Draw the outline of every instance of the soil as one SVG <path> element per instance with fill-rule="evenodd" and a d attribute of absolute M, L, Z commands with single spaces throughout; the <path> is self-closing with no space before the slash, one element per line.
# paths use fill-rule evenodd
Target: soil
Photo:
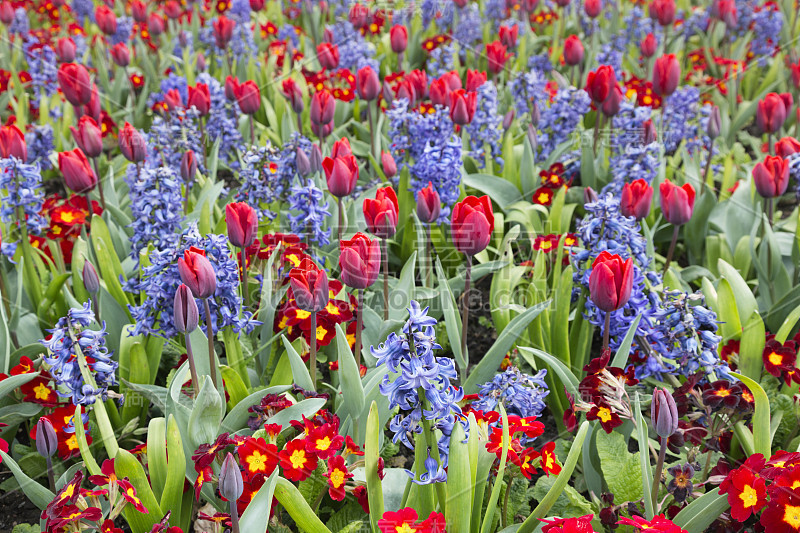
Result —
<path fill-rule="evenodd" d="M 32 503 L 27 498 L 20 488 L 14 491 L 3 493 L 0 497 L 0 533 L 7 533 L 12 531 L 13 527 L 19 524 L 38 524 L 41 511 Z M 0 483 L 11 477 L 11 473 L 7 471 L 0 472 Z"/>

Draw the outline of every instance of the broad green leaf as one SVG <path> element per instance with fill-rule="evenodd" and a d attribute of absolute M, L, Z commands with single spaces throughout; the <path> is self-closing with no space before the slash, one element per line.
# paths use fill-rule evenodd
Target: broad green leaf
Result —
<path fill-rule="evenodd" d="M 765 328 L 763 321 L 757 310 L 751 314 L 742 333 L 739 354 L 739 369 L 741 373 L 756 381 L 760 381 L 762 372 L 764 347 L 766 343 Z"/>
<path fill-rule="evenodd" d="M 295 485 L 282 477 L 278 477 L 274 491 L 274 495 L 302 531 L 309 533 L 331 533 L 319 518 L 316 512 L 311 508 Z"/>
<path fill-rule="evenodd" d="M 445 515 L 447 522 L 447 528 L 449 533 L 469 533 L 471 513 L 467 512 L 472 505 L 472 498 L 474 487 L 471 473 L 469 453 L 464 430 L 460 423 L 456 423 L 453 428 L 450 444 L 450 449 L 446 489 Z"/>
<path fill-rule="evenodd" d="M 600 458 L 603 475 L 610 492 L 621 502 L 637 501 L 643 498 L 643 485 L 640 455 L 628 452 L 627 444 L 622 434 L 615 432 L 608 434 L 604 432 L 598 432 L 596 441 L 598 454 Z"/>
<path fill-rule="evenodd" d="M 755 410 L 752 418 L 753 422 L 753 441 L 755 453 L 761 453 L 766 459 L 771 456 L 770 406 L 769 400 L 763 388 L 757 383 L 750 378 L 744 375 L 731 372 L 731 375 L 744 383 L 750 390 L 753 395 L 755 403 Z"/>
<path fill-rule="evenodd" d="M 541 359 L 550 366 L 552 370 L 556 373 L 569 393 L 575 397 L 579 397 L 578 388 L 580 381 L 568 367 L 562 362 L 553 356 L 535 348 L 519 347 L 521 356 L 533 367 L 540 368 L 535 363 L 535 358 Z"/>
<path fill-rule="evenodd" d="M 133 454 L 121 448 L 116 455 L 114 465 L 117 476 L 121 478 L 126 476 L 135 489 L 137 495 L 147 512 L 142 514 L 131 505 L 126 505 L 123 511 L 126 520 L 134 533 L 149 533 L 154 525 L 160 521 L 164 515 L 152 491 L 146 475 L 142 466 Z"/>
<path fill-rule="evenodd" d="M 2 458 L 2 464 L 10 470 L 27 498 L 40 509 L 44 510 L 47 506 L 55 497 L 51 491 L 30 478 L 23 471 L 13 458 L 4 452 L 0 450 L 0 458 Z"/>
<path fill-rule="evenodd" d="M 717 291 L 717 304 L 716 308 L 717 314 L 721 322 L 720 329 L 724 342 L 731 339 L 736 339 L 740 337 L 742 329 L 740 318 L 740 311 L 737 307 L 737 301 L 730 283 L 727 279 L 722 279 L 719 284 Z"/>
<path fill-rule="evenodd" d="M 168 454 L 168 459 L 166 475 L 166 481 L 160 501 L 160 507 L 164 513 L 171 512 L 171 521 L 176 524 L 180 523 L 182 514 L 182 501 L 185 478 L 186 460 L 179 427 L 174 416 L 170 416 L 166 425 L 166 446 Z"/>
<path fill-rule="evenodd" d="M 737 270 L 730 264 L 720 259 L 718 262 L 718 268 L 721 276 L 729 282 L 734 295 L 741 322 L 751 316 L 753 312 L 758 309 L 758 305 L 754 296 L 750 288 Z"/>
<path fill-rule="evenodd" d="M 300 355 L 284 334 L 282 339 L 291 367 L 294 380 L 294 383 L 306 390 L 315 391 L 316 389 L 311 379 L 308 368 L 307 368 Z"/>
<path fill-rule="evenodd" d="M 268 525 L 275 488 L 277 484 L 279 469 L 275 470 L 264 483 L 248 505 L 241 517 L 239 523 L 240 532 L 255 533 L 266 533 Z"/>
<path fill-rule="evenodd" d="M 780 328 L 776 334 L 775 339 L 777 342 L 784 343 L 794 328 L 800 318 L 800 306 L 798 306 L 787 316 Z"/>
<path fill-rule="evenodd" d="M 160 500 L 162 496 L 166 482 L 168 468 L 167 453 L 166 419 L 162 417 L 151 419 L 148 425 L 147 438 L 147 462 L 150 473 L 151 487 L 156 498 Z"/>
<path fill-rule="evenodd" d="M 505 356 L 529 324 L 550 304 L 549 300 L 529 308 L 524 312 L 513 319 L 500 335 L 478 364 L 471 371 L 463 386 L 465 394 L 477 393 L 480 385 L 492 379 Z"/>
<path fill-rule="evenodd" d="M 381 479 L 378 475 L 378 466 L 380 447 L 380 437 L 382 429 L 376 403 L 372 402 L 368 415 L 365 446 L 365 473 L 368 497 L 370 504 L 370 522 L 372 527 L 373 533 L 378 533 L 378 528 L 377 521 L 382 517 L 384 510 L 384 497 Z"/>
<path fill-rule="evenodd" d="M 610 365 L 614 367 L 624 368 L 627 364 L 628 359 L 630 354 L 631 346 L 637 331 L 638 325 L 642 317 L 639 313 L 631 324 Z"/>
<path fill-rule="evenodd" d="M 201 444 L 214 442 L 218 435 L 218 430 L 225 411 L 225 405 L 217 390 L 212 384 L 210 379 L 201 379 L 202 383 L 200 391 L 195 399 L 188 422 L 188 430 L 191 443 L 195 449 Z"/>
<path fill-rule="evenodd" d="M 504 211 L 512 205 L 523 198 L 519 190 L 510 182 L 502 178 L 485 174 L 471 174 L 462 176 L 463 182 L 466 186 L 477 190 L 487 195 Z"/>
<path fill-rule="evenodd" d="M 283 426 L 283 430 L 289 429 L 291 420 L 301 420 L 304 415 L 308 418 L 310 418 L 325 405 L 326 401 L 320 398 L 310 398 L 301 401 L 277 413 L 265 421 L 265 424 L 277 424 Z"/>
<path fill-rule="evenodd" d="M 39 375 L 39 372 L 33 372 L 31 373 L 21 374 L 9 377 L 0 382 L 0 398 L 4 397 L 15 390 L 19 387 L 31 381 Z"/>
<path fill-rule="evenodd" d="M 726 495 L 719 494 L 719 489 L 717 488 L 701 496 L 693 501 L 679 512 L 673 520 L 673 523 L 690 533 L 702 533 L 729 508 L 729 506 Z"/>
<path fill-rule="evenodd" d="M 253 405 L 257 405 L 263 397 L 269 394 L 282 394 L 292 387 L 284 384 L 279 386 L 263 388 L 254 392 L 236 404 L 234 408 L 230 410 L 224 419 L 220 427 L 221 432 L 235 433 L 247 427 L 247 421 L 250 416 L 249 410 Z"/>
<path fill-rule="evenodd" d="M 549 515 L 565 517 L 578 516 L 584 516 L 593 513 L 591 505 L 577 490 L 567 484 L 548 513 Z M 541 476 L 537 481 L 535 485 L 533 494 L 536 501 L 540 501 L 544 499 L 556 481 L 556 476 Z"/>
<path fill-rule="evenodd" d="M 339 370 L 338 370 L 343 400 L 344 407 L 356 424 L 358 417 L 364 409 L 365 395 L 358 366 L 352 353 L 345 332 L 338 323 L 336 326 L 336 342 L 337 346 Z"/>

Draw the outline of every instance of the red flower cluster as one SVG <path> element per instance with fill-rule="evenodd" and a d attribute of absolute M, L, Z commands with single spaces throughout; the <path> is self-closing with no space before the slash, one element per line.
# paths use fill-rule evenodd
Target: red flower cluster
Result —
<path fill-rule="evenodd" d="M 54 427 L 58 443 L 57 447 L 60 459 L 66 460 L 79 455 L 80 453 L 73 420 L 75 413 L 75 409 L 70 402 L 57 407 L 42 417 L 48 419 Z M 82 425 L 88 444 L 92 444 L 92 439 L 88 424 L 88 414 L 83 414 Z M 34 424 L 31 429 L 30 436 L 32 440 L 36 440 L 36 425 Z"/>
<path fill-rule="evenodd" d="M 418 521 L 418 515 L 416 511 L 410 507 L 406 507 L 396 512 L 386 511 L 378 522 L 378 527 L 382 533 L 445 533 L 445 522 L 444 515 L 432 511 L 428 518 L 421 522 Z"/>
<path fill-rule="evenodd" d="M 772 334 L 767 335 L 766 344 L 762 356 L 765 370 L 775 377 L 782 378 L 786 385 L 789 386 L 791 382 L 800 383 L 800 373 L 796 370 L 796 365 L 798 346 L 800 342 L 800 332 L 792 339 L 790 339 L 783 343 L 778 342 Z"/>
<path fill-rule="evenodd" d="M 42 369 L 39 375 L 27 383 L 22 385 L 18 389 L 22 396 L 22 401 L 29 403 L 37 403 L 49 407 L 55 407 L 58 403 L 58 396 L 51 382 L 52 380 L 50 375 L 46 370 Z M 10 376 L 22 375 L 36 372 L 33 362 L 28 356 L 21 356 L 20 363 L 10 369 Z M 7 379 L 9 375 L 4 374 L 0 374 L 0 381 Z"/>
<path fill-rule="evenodd" d="M 534 204 L 547 206 L 551 205 L 554 196 L 557 190 L 563 187 L 569 188 L 572 182 L 572 177 L 568 177 L 566 169 L 562 163 L 558 162 L 553 164 L 546 170 L 541 170 L 540 175 L 542 185 L 534 192 L 532 200 Z"/>
<path fill-rule="evenodd" d="M 59 194 L 45 198 L 41 213 L 49 223 L 46 234 L 41 236 L 30 236 L 30 241 L 33 246 L 43 251 L 49 258 L 53 258 L 52 251 L 47 241 L 56 242 L 67 266 L 71 263 L 74 243 L 81 234 L 83 228 L 90 220 L 91 214 L 101 215 L 103 211 L 97 202 L 92 201 L 92 213 L 88 210 L 86 198 L 80 195 L 72 195 L 64 200 Z"/>

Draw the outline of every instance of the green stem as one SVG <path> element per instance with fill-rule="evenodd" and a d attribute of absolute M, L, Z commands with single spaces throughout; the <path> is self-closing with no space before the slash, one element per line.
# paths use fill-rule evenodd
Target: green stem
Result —
<path fill-rule="evenodd" d="M 468 255 L 467 258 L 467 264 L 465 276 L 465 288 L 462 297 L 462 324 L 461 347 L 461 351 L 466 357 L 467 351 L 466 345 L 469 316 L 469 293 L 471 289 L 471 267 L 472 257 Z"/>
<path fill-rule="evenodd" d="M 387 239 L 383 238 L 381 241 L 381 248 L 383 276 L 383 297 L 384 317 L 384 321 L 388 320 L 389 316 L 389 296 L 388 279 L 389 275 L 388 270 L 388 250 Z"/>
<path fill-rule="evenodd" d="M 357 311 L 356 339 L 355 344 L 355 357 L 357 366 L 360 366 L 361 360 L 361 342 L 363 322 L 363 289 L 358 289 L 358 295 L 357 300 L 358 304 Z"/>
<path fill-rule="evenodd" d="M 608 350 L 610 341 L 610 324 L 611 312 L 605 312 L 605 320 L 603 334 L 603 351 Z"/>
<path fill-rule="evenodd" d="M 654 476 L 652 488 L 652 500 L 654 512 L 658 514 L 658 495 L 660 486 L 660 482 L 666 455 L 667 443 L 667 439 L 661 437 L 661 446 Z"/>
<path fill-rule="evenodd" d="M 679 234 L 680 226 L 675 225 L 674 228 L 673 234 L 671 242 L 665 262 L 664 268 L 662 273 L 662 277 L 664 276 L 669 268 L 674 252 Z"/>
<path fill-rule="evenodd" d="M 316 311 L 312 311 L 310 317 L 311 321 L 310 334 L 310 344 L 309 371 L 312 384 L 316 387 L 317 357 L 317 343 L 316 332 L 317 328 Z"/>
<path fill-rule="evenodd" d="M 200 388 L 199 390 L 200 382 L 197 373 L 196 369 L 195 360 L 191 344 L 190 335 L 188 334 L 184 334 L 185 341 L 187 352 L 187 356 L 189 364 L 191 377 L 195 398 L 199 397 Z"/>
<path fill-rule="evenodd" d="M 214 343 L 214 338 L 211 317 L 211 311 L 208 297 L 204 301 L 204 305 L 206 318 L 209 359 L 209 370 L 213 385 L 216 387 L 217 383 L 215 354 Z"/>

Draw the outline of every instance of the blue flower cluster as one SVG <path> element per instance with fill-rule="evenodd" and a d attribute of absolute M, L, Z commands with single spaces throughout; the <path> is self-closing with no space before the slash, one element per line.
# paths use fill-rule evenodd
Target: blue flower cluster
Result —
<path fill-rule="evenodd" d="M 531 113 L 534 105 L 538 106 L 540 111 L 544 108 L 548 96 L 545 89 L 547 82 L 544 72 L 536 69 L 526 72 L 515 72 L 509 81 L 508 86 L 514 102 L 514 107 L 519 118 Z"/>
<path fill-rule="evenodd" d="M 27 35 L 29 31 L 29 21 L 27 11 L 22 7 L 17 7 L 14 13 L 14 18 L 8 28 L 9 34 L 17 34 L 21 36 Z"/>
<path fill-rule="evenodd" d="M 505 17 L 507 9 L 505 0 L 487 0 L 484 10 L 484 16 L 488 19 L 493 19 L 495 29 Z"/>
<path fill-rule="evenodd" d="M 289 197 L 289 209 L 293 213 L 288 216 L 291 232 L 308 240 L 320 246 L 330 244 L 331 228 L 324 229 L 326 217 L 331 216 L 328 202 L 324 200 L 324 192 L 316 186 L 312 178 L 308 178 L 305 185 L 300 184 L 292 186 Z"/>
<path fill-rule="evenodd" d="M 472 402 L 472 408 L 486 412 L 496 411 L 499 403 L 503 404 L 509 414 L 524 418 L 540 416 L 546 405 L 544 399 L 550 391 L 544 380 L 547 370 L 543 369 L 533 376 L 523 373 L 518 367 L 510 366 L 502 373 L 495 375 L 493 379 L 480 386 L 479 399 Z"/>
<path fill-rule="evenodd" d="M 54 152 L 54 138 L 53 129 L 49 123 L 44 125 L 36 125 L 25 134 L 26 145 L 28 150 L 28 160 L 29 164 L 38 163 L 41 169 L 46 170 L 51 169 L 53 166 L 50 159 L 50 154 Z"/>
<path fill-rule="evenodd" d="M 761 6 L 759 10 L 754 13 L 752 28 L 754 34 L 751 43 L 751 52 L 756 56 L 758 64 L 762 67 L 766 66 L 768 61 L 776 51 L 777 45 L 777 40 L 780 36 L 784 20 L 781 12 L 775 4 L 775 9 L 765 6 Z"/>
<path fill-rule="evenodd" d="M 619 199 L 610 194 L 602 194 L 598 201 L 585 204 L 586 217 L 581 220 L 576 231 L 584 248 L 572 248 L 572 261 L 576 269 L 574 280 L 576 284 L 588 290 L 591 266 L 596 257 L 603 251 L 618 255 L 624 259 L 633 258 L 633 265 L 634 276 L 631 296 L 627 304 L 611 314 L 610 325 L 610 345 L 614 350 L 618 347 L 636 317 L 642 314 L 642 318 L 637 328 L 637 334 L 644 335 L 652 328 L 652 317 L 659 307 L 659 302 L 656 294 L 647 291 L 647 283 L 660 284 L 660 279 L 656 273 L 646 270 L 652 260 L 647 254 L 647 244 L 639 229 L 638 223 L 631 217 L 625 217 L 620 214 Z M 606 315 L 587 298 L 584 315 L 588 321 L 603 330 Z"/>
<path fill-rule="evenodd" d="M 542 74 L 547 74 L 551 72 L 553 68 L 553 66 L 548 55 L 549 54 L 539 54 L 537 55 L 532 55 L 528 58 L 527 65 L 530 70 L 538 71 Z"/>
<path fill-rule="evenodd" d="M 498 101 L 497 88 L 494 83 L 484 83 L 477 90 L 477 105 L 476 112 L 471 123 L 464 127 L 469 135 L 469 142 L 471 150 L 469 154 L 478 162 L 479 169 L 485 167 L 486 152 L 489 151 L 496 164 L 502 169 L 503 164 L 502 151 L 502 117 L 498 115 Z"/>
<path fill-rule="evenodd" d="M 459 43 L 463 47 L 470 47 L 475 43 L 482 39 L 482 19 L 479 6 L 475 3 L 470 3 L 458 12 L 458 16 L 453 34 L 453 40 Z"/>
<path fill-rule="evenodd" d="M 148 161 L 156 161 L 161 165 L 168 167 L 179 176 L 182 157 L 188 150 L 192 150 L 195 154 L 201 174 L 205 172 L 202 155 L 203 151 L 200 118 L 196 109 L 193 107 L 189 109 L 177 108 L 169 113 L 155 116 L 151 125 L 148 135 Z"/>
<path fill-rule="evenodd" d="M 389 427 L 394 433 L 393 442 L 401 441 L 410 449 L 415 449 L 414 438 L 423 431 L 423 419 L 429 421 L 432 429 L 440 429 L 442 436 L 437 443 L 442 461 L 441 465 L 425 463 L 428 475 L 418 482 L 424 484 L 444 480 L 439 469 L 446 468 L 450 437 L 454 425 L 460 422 L 467 432 L 469 427 L 458 404 L 464 397 L 463 389 L 454 387 L 450 381 L 458 378 L 453 359 L 435 356 L 433 351 L 442 348 L 436 341 L 434 327 L 438 321 L 427 315 L 428 307 L 422 309 L 418 303 L 412 300 L 408 309 L 409 318 L 399 334 L 391 333 L 384 344 L 369 349 L 377 361 L 376 366 L 383 366 L 388 370 L 379 387 L 381 393 L 388 397 L 391 410 L 397 408 L 401 411 L 392 418 Z"/>
<path fill-rule="evenodd" d="M 142 305 L 129 307 L 136 324 L 131 335 L 157 335 L 168 338 L 178 335 L 174 325 L 173 302 L 175 292 L 181 283 L 177 265 L 178 258 L 183 256 L 183 252 L 193 246 L 203 250 L 215 271 L 217 289 L 209 300 L 213 331 L 218 332 L 220 327 L 231 326 L 236 331 L 251 332 L 258 323 L 250 311 L 242 310 L 242 298 L 239 294 L 239 266 L 228 245 L 227 236 L 212 234 L 201 237 L 194 224 L 179 237 L 175 235 L 163 248 L 152 250 L 149 255 L 150 265 L 143 268 L 140 279 L 127 281 L 126 291 L 142 294 Z M 205 321 L 205 310 L 203 302 L 198 302 L 201 319 Z"/>
<path fill-rule="evenodd" d="M 699 88 L 690 86 L 685 86 L 678 89 L 666 99 L 666 105 L 662 107 L 663 135 L 664 148 L 667 153 L 674 153 L 683 141 L 686 141 L 686 148 L 690 154 L 704 145 L 700 128 L 701 109 Z"/>
<path fill-rule="evenodd" d="M 104 322 L 100 330 L 93 330 L 88 327 L 96 321 L 91 306 L 91 302 L 86 302 L 82 308 L 72 308 L 57 323 L 55 329 L 49 330 L 52 335 L 49 339 L 40 341 L 48 350 L 43 359 L 48 366 L 49 370 L 59 388 L 57 392 L 60 397 L 69 397 L 74 405 L 92 405 L 98 396 L 103 400 L 107 399 L 107 387 L 116 384 L 115 372 L 118 366 L 117 362 L 113 360 L 105 345 L 106 330 Z M 82 353 L 94 378 L 97 389 L 85 382 L 81 372 L 78 353 Z"/>
<path fill-rule="evenodd" d="M 410 167 L 411 176 L 410 189 L 416 194 L 430 183 L 439 194 L 443 205 L 438 222 L 448 224 L 451 208 L 459 198 L 462 162 L 462 142 L 459 137 L 452 135 L 447 141 L 438 144 L 430 143 L 423 152 Z"/>
<path fill-rule="evenodd" d="M 625 99 L 621 104 L 619 113 L 612 120 L 614 133 L 612 140 L 610 162 L 610 172 L 613 177 L 612 181 L 603 188 L 603 193 L 610 192 L 616 196 L 620 193 L 623 185 L 636 179 L 644 179 L 650 184 L 657 175 L 659 167 L 659 144 L 655 142 L 645 145 L 643 141 L 644 133 L 644 124 L 650 117 L 652 108 L 644 106 L 637 107 Z"/>
<path fill-rule="evenodd" d="M 87 18 L 90 22 L 94 22 L 94 11 L 95 7 L 92 0 L 73 0 L 71 4 L 71 8 L 76 19 L 85 19 L 82 21 L 85 26 Z"/>
<path fill-rule="evenodd" d="M 585 114 L 590 110 L 591 104 L 590 98 L 584 90 L 573 87 L 559 89 L 549 107 L 540 109 L 541 117 L 539 125 L 539 133 L 537 140 L 539 146 L 541 159 L 546 159 L 558 145 L 566 141 L 575 133 Z"/>
<path fill-rule="evenodd" d="M 432 77 L 438 77 L 454 69 L 454 54 L 455 50 L 452 42 L 439 46 L 430 53 L 426 68 L 428 75 Z"/>
<path fill-rule="evenodd" d="M 31 164 L 25 164 L 16 158 L 0 159 L 0 220 L 7 224 L 25 221 L 28 233 L 39 234 L 47 227 L 47 222 L 40 213 L 43 204 L 44 194 L 40 167 L 37 163 Z"/>
<path fill-rule="evenodd" d="M 250 57 L 258 58 L 258 50 L 251 27 L 251 8 L 248 0 L 233 0 L 227 14 L 231 18 L 237 23 L 234 29 L 233 36 L 230 42 L 231 51 L 234 57 L 247 60 Z"/>
<path fill-rule="evenodd" d="M 210 95 L 211 107 L 205 128 L 210 144 L 219 141 L 219 159 L 235 171 L 239 167 L 238 152 L 243 146 L 243 139 L 238 127 L 239 108 L 237 104 L 229 102 L 225 96 L 224 87 L 206 71 L 198 75 L 196 82 L 208 85 Z"/>
<path fill-rule="evenodd" d="M 31 37 L 25 41 L 24 50 L 26 60 L 28 64 L 28 71 L 31 77 L 31 85 L 34 96 L 33 105 L 39 107 L 40 98 L 44 95 L 50 96 L 57 90 L 58 86 L 57 78 L 58 66 L 56 54 L 52 47 L 48 45 L 39 43 L 37 39 Z"/>
<path fill-rule="evenodd" d="M 695 35 L 700 36 L 704 35 L 708 28 L 710 19 L 709 12 L 710 8 L 694 8 L 688 16 L 684 13 L 678 13 L 678 19 L 683 19 L 684 23 L 681 27 L 681 33 L 685 41 L 687 41 Z"/>
<path fill-rule="evenodd" d="M 151 164 L 147 162 L 140 167 L 136 165 L 128 165 L 125 181 L 128 185 L 132 216 L 131 256 L 137 261 L 141 250 L 152 244 L 157 249 L 161 249 L 173 243 L 183 221 L 183 216 L 181 206 L 183 202 L 181 186 L 182 181 L 174 169 L 155 162 Z M 154 161 L 151 157 L 147 161 Z"/>
<path fill-rule="evenodd" d="M 730 370 L 727 364 L 718 357 L 718 347 L 721 337 L 717 334 L 718 326 L 716 314 L 705 306 L 704 298 L 701 293 L 686 293 L 679 291 L 666 291 L 662 309 L 652 317 L 655 323 L 647 338 L 653 349 L 662 359 L 662 368 L 688 376 L 701 371 L 710 382 L 720 379 L 736 381 L 730 374 Z M 637 375 L 660 377 L 660 373 L 649 365 L 637 369 Z M 655 359 L 656 355 L 651 355 L 650 359 Z"/>
<path fill-rule="evenodd" d="M 339 64 L 339 68 L 346 68 L 350 70 L 354 73 L 359 69 L 365 66 L 371 66 L 375 72 L 380 72 L 380 63 L 375 57 L 375 50 L 357 30 L 353 28 L 352 24 L 345 20 L 330 26 L 329 27 L 333 35 L 333 43 L 337 44 L 340 56 Z"/>
<path fill-rule="evenodd" d="M 133 19 L 128 17 L 117 17 L 117 31 L 109 38 L 111 46 L 121 43 L 129 43 L 133 28 Z"/>

